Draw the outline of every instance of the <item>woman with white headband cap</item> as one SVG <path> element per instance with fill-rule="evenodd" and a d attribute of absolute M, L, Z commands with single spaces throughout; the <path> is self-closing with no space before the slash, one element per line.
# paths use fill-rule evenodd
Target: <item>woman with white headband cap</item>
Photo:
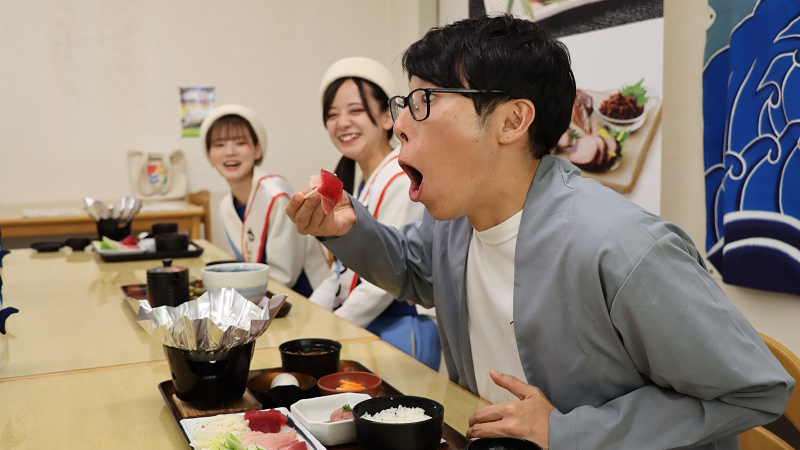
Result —
<path fill-rule="evenodd" d="M 290 196 L 294 191 L 284 178 L 270 174 L 258 167 L 266 150 L 267 136 L 263 125 L 251 109 L 239 105 L 226 105 L 215 109 L 201 124 L 201 141 L 210 162 L 227 181 L 232 191 L 223 198 L 219 209 L 225 235 L 238 260 L 270 264 L 270 277 L 307 297 L 328 274 L 327 253 L 315 239 L 298 234 L 294 225 L 283 212 Z"/>
<path fill-rule="evenodd" d="M 390 143 L 393 124 L 388 107 L 389 95 L 395 94 L 395 81 L 389 70 L 377 61 L 362 57 L 351 57 L 337 61 L 326 72 L 320 85 L 324 124 L 334 145 L 343 155 L 335 171 L 344 184 L 344 188 L 368 209 L 380 223 L 398 227 L 414 221 L 422 216 L 423 206 L 409 200 L 408 192 L 411 182 L 398 164 L 399 147 L 393 150 Z M 352 271 L 347 269 L 337 260 L 331 269 L 330 276 L 314 291 L 311 300 L 334 311 L 338 315 L 366 328 L 386 341 L 434 369 L 438 371 L 441 351 L 436 323 L 414 306 L 404 302 L 397 302 L 391 294 L 360 278 Z M 360 182 L 356 185 L 356 164 L 361 173 Z"/>

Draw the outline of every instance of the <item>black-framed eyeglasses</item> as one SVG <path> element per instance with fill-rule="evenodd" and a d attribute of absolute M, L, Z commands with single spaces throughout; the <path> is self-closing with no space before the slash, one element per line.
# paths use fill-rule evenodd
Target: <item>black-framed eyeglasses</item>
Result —
<path fill-rule="evenodd" d="M 479 94 L 502 94 L 506 92 L 499 90 L 482 90 L 462 88 L 420 88 L 412 91 L 406 96 L 395 96 L 391 98 L 389 102 L 390 110 L 393 120 L 397 120 L 403 109 L 408 107 L 413 119 L 417 121 L 422 121 L 428 118 L 430 114 L 430 108 L 431 94 L 440 93 Z"/>

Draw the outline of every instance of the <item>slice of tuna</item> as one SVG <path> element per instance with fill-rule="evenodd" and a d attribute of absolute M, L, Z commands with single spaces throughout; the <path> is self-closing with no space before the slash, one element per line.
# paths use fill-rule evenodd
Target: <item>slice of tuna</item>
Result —
<path fill-rule="evenodd" d="M 288 420 L 287 416 L 276 410 L 271 409 L 266 411 L 252 410 L 246 412 L 244 418 L 248 421 L 248 425 L 251 430 L 267 433 L 278 433 L 282 427 L 287 424 Z"/>
<path fill-rule="evenodd" d="M 278 450 L 308 450 L 308 448 L 306 442 L 300 441 L 295 441 L 287 446 L 280 449 Z"/>
<path fill-rule="evenodd" d="M 343 183 L 334 174 L 321 168 L 319 176 L 312 176 L 310 182 L 310 187 L 318 189 L 322 202 L 323 210 L 326 215 L 330 213 L 342 198 L 343 192 Z"/>
<path fill-rule="evenodd" d="M 295 429 L 291 429 L 287 432 L 275 433 L 249 432 L 241 437 L 242 442 L 247 445 L 257 445 L 267 450 L 276 450 L 281 449 L 295 442 L 297 438 L 297 433 Z"/>

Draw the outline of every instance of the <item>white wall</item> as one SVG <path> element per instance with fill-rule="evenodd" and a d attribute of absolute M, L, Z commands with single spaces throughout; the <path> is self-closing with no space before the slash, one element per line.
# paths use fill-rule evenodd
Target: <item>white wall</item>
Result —
<path fill-rule="evenodd" d="M 211 189 L 215 208 L 228 186 L 206 161 L 198 139 L 181 139 L 178 86 L 216 86 L 217 104 L 240 103 L 249 106 L 261 116 L 267 129 L 269 144 L 263 168 L 285 175 L 296 189 L 305 186 L 310 174 L 334 165 L 338 157 L 322 125 L 318 84 L 328 64 L 342 57 L 358 55 L 371 57 L 389 66 L 400 76 L 398 54 L 419 36 L 425 19 L 435 25 L 435 11 L 431 15 L 429 1 L 351 0 L 301 2 L 268 0 L 143 0 L 132 2 L 37 0 L 22 2 L 0 0 L 0 137 L 0 204 L 14 204 L 69 201 L 79 207 L 84 196 L 113 200 L 130 193 L 126 169 L 126 152 L 130 149 L 161 152 L 183 149 L 188 158 L 189 190 Z M 224 245 L 218 226 L 214 234 L 216 244 Z"/>

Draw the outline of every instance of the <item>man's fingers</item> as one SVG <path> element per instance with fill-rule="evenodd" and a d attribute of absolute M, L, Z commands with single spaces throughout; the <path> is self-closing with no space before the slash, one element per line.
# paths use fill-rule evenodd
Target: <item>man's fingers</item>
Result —
<path fill-rule="evenodd" d="M 304 234 L 308 234 L 314 230 L 310 228 L 313 215 L 316 209 L 321 209 L 320 204 L 320 196 L 312 196 L 310 199 L 303 199 L 302 203 L 297 209 L 294 216 L 294 222 L 299 233 Z"/>
<path fill-rule="evenodd" d="M 476 410 L 469 419 L 469 426 L 472 426 L 478 423 L 491 422 L 501 420 L 503 416 L 501 409 L 498 405 L 492 405 L 483 407 Z"/>
<path fill-rule="evenodd" d="M 501 373 L 494 370 L 490 370 L 490 375 L 493 381 L 499 386 L 507 390 L 522 400 L 535 393 L 538 389 L 522 381 L 511 375 Z"/>
<path fill-rule="evenodd" d="M 295 223 L 295 216 L 298 210 L 305 200 L 302 192 L 297 192 L 290 197 L 289 202 L 286 207 L 285 211 L 288 217 Z"/>

